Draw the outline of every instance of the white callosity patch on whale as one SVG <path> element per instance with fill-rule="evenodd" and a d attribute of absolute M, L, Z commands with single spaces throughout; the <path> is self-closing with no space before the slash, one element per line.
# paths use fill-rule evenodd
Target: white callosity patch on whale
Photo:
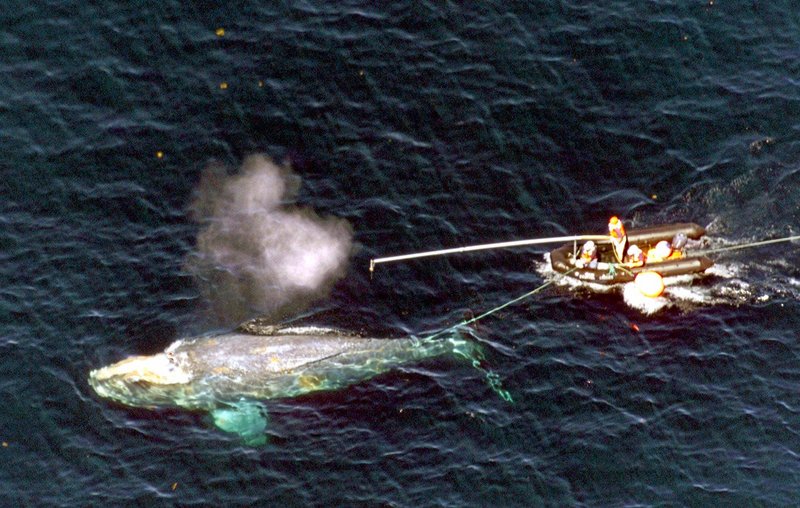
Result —
<path fill-rule="evenodd" d="M 185 384 L 192 380 L 191 373 L 184 369 L 170 354 L 163 353 L 150 356 L 140 356 L 128 358 L 117 363 L 91 372 L 89 376 L 98 381 L 105 381 L 116 378 L 130 382 L 145 382 L 164 385 L 179 384 Z"/>

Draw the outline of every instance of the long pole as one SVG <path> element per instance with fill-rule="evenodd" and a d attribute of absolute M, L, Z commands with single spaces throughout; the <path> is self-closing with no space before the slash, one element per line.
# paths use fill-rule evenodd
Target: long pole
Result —
<path fill-rule="evenodd" d="M 376 264 L 397 261 L 467 252 L 492 249 L 523 246 L 540 244 L 557 243 L 572 241 L 609 241 L 611 237 L 602 235 L 574 235 L 568 236 L 532 239 L 469 246 L 424 252 L 373 259 L 370 260 L 370 272 L 373 272 Z"/>

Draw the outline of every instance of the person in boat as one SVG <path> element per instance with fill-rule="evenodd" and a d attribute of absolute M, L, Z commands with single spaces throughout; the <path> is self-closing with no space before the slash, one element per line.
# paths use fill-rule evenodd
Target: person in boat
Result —
<path fill-rule="evenodd" d="M 630 266 L 640 266 L 644 265 L 645 261 L 645 255 L 641 248 L 634 244 L 629 246 L 624 260 L 624 263 Z"/>
<path fill-rule="evenodd" d="M 583 245 L 579 256 L 575 263 L 578 268 L 587 268 L 596 269 L 598 264 L 596 244 L 590 240 Z"/>
<path fill-rule="evenodd" d="M 647 255 L 647 259 L 651 262 L 656 263 L 666 261 L 672 253 L 672 249 L 671 244 L 664 240 L 657 243 L 653 248 L 649 249 Z"/>
<path fill-rule="evenodd" d="M 609 235 L 611 239 L 614 252 L 617 262 L 623 262 L 623 258 L 626 251 L 627 243 L 627 238 L 622 221 L 616 216 L 612 216 L 609 221 L 608 226 Z"/>
<path fill-rule="evenodd" d="M 682 254 L 682 251 L 688 242 L 688 238 L 686 234 L 682 233 L 677 233 L 673 238 L 671 242 L 671 246 L 673 250 L 673 253 L 677 252 Z"/>
<path fill-rule="evenodd" d="M 647 260 L 650 262 L 662 262 L 678 258 L 682 256 L 682 252 L 678 249 L 673 248 L 674 243 L 667 242 L 665 239 L 656 244 L 656 246 L 648 251 L 647 256 Z"/>

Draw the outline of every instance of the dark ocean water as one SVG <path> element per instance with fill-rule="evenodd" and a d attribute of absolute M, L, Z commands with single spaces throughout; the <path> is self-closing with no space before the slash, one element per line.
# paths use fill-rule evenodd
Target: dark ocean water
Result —
<path fill-rule="evenodd" d="M 795 506 L 800 504 L 800 245 L 790 243 L 721 255 L 712 274 L 670 294 L 670 305 L 650 316 L 626 304 L 621 289 L 602 294 L 558 284 L 477 323 L 488 364 L 515 400 L 508 404 L 489 388 L 482 372 L 461 361 L 441 358 L 406 367 L 341 391 L 270 402 L 269 445 L 250 449 L 194 412 L 127 410 L 98 399 L 85 381 L 90 370 L 132 354 L 159 352 L 176 338 L 230 328 L 237 323 L 211 318 L 196 275 L 186 269 L 200 228 L 188 212 L 202 172 L 212 160 L 236 169 L 250 153 L 290 162 L 302 182 L 296 203 L 350 222 L 355 248 L 346 273 L 327 294 L 299 314 L 303 319 L 372 333 L 425 334 L 500 305 L 552 279 L 541 248 L 491 252 L 380 266 L 371 281 L 367 268 L 371 257 L 486 242 L 602 231 L 609 215 L 618 214 L 631 226 L 690 220 L 707 226 L 714 245 L 724 245 L 797 234 L 800 224 L 800 14 L 793 1 L 568 1 L 470 4 L 423 2 L 231 2 L 36 2 L 9 0 L 0 9 L 0 144 L 3 200 L 0 204 L 0 441 L 3 506 L 161 505 L 522 506 Z"/>

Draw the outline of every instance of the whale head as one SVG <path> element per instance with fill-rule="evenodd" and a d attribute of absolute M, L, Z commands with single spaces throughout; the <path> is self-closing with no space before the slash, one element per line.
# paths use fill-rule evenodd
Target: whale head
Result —
<path fill-rule="evenodd" d="M 89 383 L 99 396 L 116 401 L 129 406 L 146 407 L 175 404 L 180 394 L 184 394 L 192 379 L 192 373 L 182 365 L 181 359 L 169 352 L 147 356 L 134 356 L 108 366 L 91 371 L 89 375 Z"/>

